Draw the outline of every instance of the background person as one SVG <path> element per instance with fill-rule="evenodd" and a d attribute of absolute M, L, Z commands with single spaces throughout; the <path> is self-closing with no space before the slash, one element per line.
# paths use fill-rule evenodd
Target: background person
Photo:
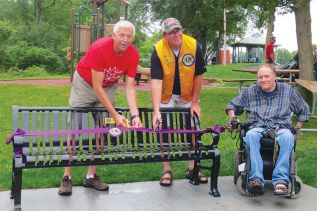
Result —
<path fill-rule="evenodd" d="M 260 140 L 262 136 L 262 132 L 267 129 L 276 128 L 276 140 L 279 146 L 279 153 L 272 176 L 272 181 L 275 195 L 283 195 L 288 193 L 287 189 L 290 184 L 290 159 L 291 153 L 294 147 L 294 136 L 290 131 L 292 120 L 292 111 L 297 117 L 297 127 L 301 128 L 304 122 L 309 120 L 309 107 L 297 91 L 286 83 L 282 83 L 276 82 L 275 67 L 269 64 L 259 65 L 257 73 L 258 83 L 249 87 L 227 104 L 226 113 L 232 118 L 246 111 L 246 124 L 250 127 L 244 138 L 244 142 L 249 150 L 251 169 L 249 177 L 249 191 L 260 191 L 264 189 L 263 162 L 260 153 Z M 232 127 L 229 122 L 228 128 Z"/>
<path fill-rule="evenodd" d="M 160 107 L 177 107 L 190 108 L 192 114 L 195 113 L 200 118 L 201 112 L 198 100 L 203 80 L 202 74 L 206 71 L 205 62 L 198 42 L 193 38 L 182 33 L 182 27 L 177 19 L 173 18 L 167 18 L 162 22 L 163 39 L 156 43 L 151 58 L 151 87 L 153 110 L 154 110 L 153 119 L 153 124 L 154 128 L 158 127 L 162 120 L 161 118 Z M 163 162 L 164 171 L 160 181 L 161 186 L 170 186 L 172 183 L 172 174 L 169 162 Z M 188 169 L 186 173 L 187 178 L 191 178 L 193 174 L 194 162 L 193 160 L 189 162 Z M 201 183 L 207 183 L 208 181 L 207 177 L 199 173 L 199 179 Z"/>
<path fill-rule="evenodd" d="M 270 37 L 269 41 L 266 46 L 265 49 L 265 55 L 266 63 L 273 64 L 275 63 L 274 50 L 274 45 L 276 41 L 276 40 L 275 36 L 271 36 L 273 37 Z"/>
<path fill-rule="evenodd" d="M 126 126 L 126 118 L 118 113 L 114 108 L 115 98 L 114 94 L 117 86 L 118 79 L 125 74 L 127 75 L 126 86 L 126 95 L 130 110 L 132 126 L 137 127 L 142 126 L 139 116 L 136 98 L 135 78 L 137 67 L 139 60 L 139 54 L 136 48 L 131 44 L 133 40 L 135 32 L 135 28 L 133 24 L 126 20 L 122 20 L 115 24 L 111 38 L 106 37 L 100 39 L 93 43 L 84 57 L 78 62 L 77 69 L 74 74 L 72 87 L 69 102 L 70 107 L 105 107 L 118 126 Z M 83 183 L 84 187 L 90 187 L 102 191 L 108 190 L 109 186 L 101 181 L 101 179 L 96 174 L 97 166 L 90 166 Z M 61 195 L 70 195 L 72 192 L 72 185 L 71 178 L 72 172 L 70 167 L 66 167 L 64 171 L 64 176 L 58 193 Z M 70 136 L 67 138 L 75 138 Z"/>

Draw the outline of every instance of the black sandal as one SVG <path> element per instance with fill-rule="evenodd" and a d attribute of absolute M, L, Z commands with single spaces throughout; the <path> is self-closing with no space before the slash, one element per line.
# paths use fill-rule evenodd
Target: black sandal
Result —
<path fill-rule="evenodd" d="M 259 179 L 253 179 L 249 181 L 248 185 L 248 189 L 249 193 L 255 196 L 258 195 L 263 195 L 265 191 L 264 188 Z"/>
<path fill-rule="evenodd" d="M 160 184 L 162 186 L 168 187 L 166 186 L 171 186 L 173 181 L 172 174 L 173 173 L 169 170 L 165 171 L 164 171 L 161 177 L 159 185 Z M 169 177 L 165 177 L 166 174 L 168 174 L 171 176 Z"/>

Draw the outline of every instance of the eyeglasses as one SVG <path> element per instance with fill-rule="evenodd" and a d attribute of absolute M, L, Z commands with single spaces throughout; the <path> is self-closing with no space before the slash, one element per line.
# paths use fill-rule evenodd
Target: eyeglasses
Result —
<path fill-rule="evenodd" d="M 169 33 L 167 34 L 170 35 L 174 35 L 180 32 L 182 32 L 182 30 L 183 29 L 177 28 L 173 30 Z"/>

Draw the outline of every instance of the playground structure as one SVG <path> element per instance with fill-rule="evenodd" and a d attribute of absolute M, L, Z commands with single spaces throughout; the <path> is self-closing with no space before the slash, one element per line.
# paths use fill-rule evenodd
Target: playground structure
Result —
<path fill-rule="evenodd" d="M 76 69 L 76 65 L 82 56 L 86 53 L 89 48 L 91 43 L 100 38 L 106 36 L 111 36 L 113 30 L 114 24 L 105 22 L 105 3 L 110 0 L 86 0 L 84 4 L 77 9 L 72 9 L 72 18 L 71 41 L 71 47 L 67 48 L 67 59 L 69 63 L 70 69 L 71 80 L 72 80 L 73 74 Z M 130 4 L 128 0 L 116 0 L 118 7 L 121 3 L 124 5 L 125 9 L 124 17 L 120 17 L 120 10 L 117 11 L 117 21 L 121 19 L 128 20 L 128 8 Z"/>

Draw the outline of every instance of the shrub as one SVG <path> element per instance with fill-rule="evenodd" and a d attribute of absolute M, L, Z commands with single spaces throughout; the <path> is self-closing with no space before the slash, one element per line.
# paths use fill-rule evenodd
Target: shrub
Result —
<path fill-rule="evenodd" d="M 60 57 L 55 53 L 49 49 L 31 46 L 29 46 L 24 42 L 20 42 L 10 47 L 6 50 L 6 54 L 7 62 L 5 63 L 7 68 L 14 67 L 25 70 L 26 69 L 34 66 L 41 67 L 45 69 L 49 72 L 60 72 L 60 69 L 62 69 L 64 65 L 63 64 Z"/>

